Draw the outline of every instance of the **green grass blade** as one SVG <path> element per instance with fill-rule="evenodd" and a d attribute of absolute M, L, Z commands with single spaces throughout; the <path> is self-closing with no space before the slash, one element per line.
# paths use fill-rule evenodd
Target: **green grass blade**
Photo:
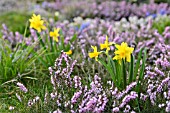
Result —
<path fill-rule="evenodd" d="M 105 64 L 107 63 L 102 60 L 103 59 L 98 58 L 98 60 L 103 66 L 104 64 L 104 66 L 107 70 L 111 76 L 114 82 L 115 82 L 115 77 L 113 72 L 110 66 L 111 65 Z"/>
<path fill-rule="evenodd" d="M 70 41 L 70 43 L 74 42 L 77 38 L 77 34 L 74 34 Z"/>
<path fill-rule="evenodd" d="M 131 53 L 131 59 L 129 73 L 129 84 L 132 82 L 134 73 L 134 57 Z"/>
<path fill-rule="evenodd" d="M 109 57 L 109 67 L 112 72 L 111 71 L 112 75 L 111 75 L 114 80 L 116 86 L 118 86 L 119 82 L 118 84 L 118 78 L 116 72 L 116 67 L 115 63 L 112 59 L 112 58 Z"/>
<path fill-rule="evenodd" d="M 145 67 L 146 59 L 146 51 L 147 51 L 145 47 L 144 52 L 144 56 L 142 62 L 142 68 L 141 68 L 139 76 L 140 80 L 143 80 Z"/>
<path fill-rule="evenodd" d="M 51 51 L 54 52 L 53 41 L 53 39 L 51 37 L 50 40 Z"/>
<path fill-rule="evenodd" d="M 142 48 L 138 54 L 138 57 L 135 67 L 134 73 L 133 80 L 136 80 L 136 77 L 139 69 L 140 63 L 141 58 L 143 49 Z"/>
<path fill-rule="evenodd" d="M 147 51 L 145 47 L 144 52 L 144 54 L 142 62 L 142 66 L 140 70 L 139 78 L 136 89 L 138 93 L 139 96 L 140 96 L 141 84 L 143 80 L 145 67 L 146 59 L 146 53 Z M 139 98 L 141 97 L 139 97 L 137 97 Z"/>

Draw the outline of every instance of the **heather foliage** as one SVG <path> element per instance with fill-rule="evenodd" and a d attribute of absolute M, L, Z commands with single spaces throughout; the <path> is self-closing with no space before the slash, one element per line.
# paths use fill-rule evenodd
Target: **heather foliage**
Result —
<path fill-rule="evenodd" d="M 24 112 L 33 113 L 37 112 L 64 113 L 84 113 L 123 112 L 127 113 L 144 112 L 170 112 L 170 45 L 169 47 L 170 39 L 169 12 L 170 7 L 167 3 L 158 4 L 154 3 L 146 4 L 140 4 L 139 8 L 136 4 L 131 4 L 130 2 L 96 1 L 81 1 L 79 2 L 63 0 L 62 1 L 50 2 L 43 2 L 41 7 L 48 11 L 58 10 L 54 13 L 54 18 L 46 18 L 42 15 L 38 14 L 32 14 L 32 17 L 27 18 L 28 22 L 22 32 L 15 32 L 10 30 L 8 25 L 2 24 L 0 43 L 0 112 Z"/>

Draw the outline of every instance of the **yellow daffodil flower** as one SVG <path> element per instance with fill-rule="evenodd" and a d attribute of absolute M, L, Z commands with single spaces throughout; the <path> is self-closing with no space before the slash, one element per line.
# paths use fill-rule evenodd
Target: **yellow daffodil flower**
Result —
<path fill-rule="evenodd" d="M 41 30 L 46 30 L 46 27 L 44 26 L 44 22 L 45 21 L 41 20 L 41 16 L 40 15 L 36 15 L 34 13 L 31 19 L 29 19 L 30 23 L 30 28 L 34 28 L 35 29 L 39 32 L 41 32 Z"/>
<path fill-rule="evenodd" d="M 94 58 L 96 59 L 94 60 L 99 61 L 97 60 L 98 56 L 101 52 L 97 52 L 97 47 L 95 46 L 91 46 L 93 50 L 94 51 L 88 54 L 90 58 L 96 57 Z"/>
<path fill-rule="evenodd" d="M 72 54 L 72 50 L 67 51 L 69 52 L 64 52 L 68 55 L 71 55 Z"/>
<path fill-rule="evenodd" d="M 50 32 L 50 37 L 54 37 L 53 38 L 57 43 L 58 41 L 58 40 L 60 28 L 56 28 L 58 29 L 54 29 L 54 32 Z"/>
<path fill-rule="evenodd" d="M 121 62 L 121 60 L 124 59 L 125 61 L 125 58 L 127 62 L 130 62 L 131 58 L 131 55 L 134 49 L 135 48 L 129 47 L 128 47 L 127 43 L 123 42 L 122 41 L 121 45 L 116 44 L 115 47 L 118 49 L 114 52 L 115 54 L 115 58 L 114 56 L 113 60 L 118 60 L 120 64 Z"/>
<path fill-rule="evenodd" d="M 110 41 L 109 43 L 108 38 L 106 35 L 106 39 L 104 43 L 105 44 L 100 44 L 100 49 L 106 49 L 106 52 L 107 54 L 110 49 L 110 46 L 115 43 L 111 42 Z"/>

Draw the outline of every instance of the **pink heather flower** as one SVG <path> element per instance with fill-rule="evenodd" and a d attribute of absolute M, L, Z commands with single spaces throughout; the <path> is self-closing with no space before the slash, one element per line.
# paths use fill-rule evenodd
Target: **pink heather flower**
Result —
<path fill-rule="evenodd" d="M 88 111 L 92 110 L 95 106 L 97 102 L 97 101 L 96 97 L 94 97 L 90 99 L 87 103 L 85 108 L 88 110 L 86 111 Z"/>
<path fill-rule="evenodd" d="M 170 37 L 170 33 L 166 33 L 165 35 L 166 36 L 164 37 L 169 39 Z"/>
<path fill-rule="evenodd" d="M 131 108 L 129 105 L 126 105 L 126 106 L 123 112 L 125 113 L 129 113 L 129 112 Z"/>
<path fill-rule="evenodd" d="M 17 85 L 19 86 L 20 90 L 26 93 L 28 92 L 28 90 L 22 83 L 18 82 Z"/>
<path fill-rule="evenodd" d="M 168 77 L 164 79 L 161 84 L 165 85 L 166 84 L 169 82 L 170 78 L 170 77 Z"/>
<path fill-rule="evenodd" d="M 15 107 L 11 106 L 9 106 L 9 110 L 11 111 L 15 109 Z"/>
<path fill-rule="evenodd" d="M 20 96 L 20 94 L 19 96 L 17 92 L 16 95 L 16 96 L 21 103 L 22 101 L 22 100 Z"/>
<path fill-rule="evenodd" d="M 47 103 L 47 99 L 48 93 L 46 91 L 44 98 L 44 103 Z"/>
<path fill-rule="evenodd" d="M 170 67 L 170 62 L 166 59 L 168 58 L 160 59 L 160 58 L 156 60 L 156 65 L 160 65 L 161 66 L 165 69 Z"/>
<path fill-rule="evenodd" d="M 73 95 L 73 96 L 71 100 L 72 105 L 73 104 L 76 103 L 78 98 L 81 96 L 82 92 L 81 90 L 77 92 Z"/>
<path fill-rule="evenodd" d="M 29 107 L 30 107 L 36 103 L 36 101 L 37 103 L 40 98 L 41 97 L 37 96 L 32 100 L 29 100 L 27 104 Z"/>
<path fill-rule="evenodd" d="M 158 75 L 154 72 L 148 71 L 146 73 L 148 74 L 145 74 L 151 78 L 157 77 L 155 76 Z"/>
<path fill-rule="evenodd" d="M 168 97 L 166 98 L 170 99 L 170 89 L 169 87 L 168 93 Z"/>
<path fill-rule="evenodd" d="M 62 111 L 58 109 L 53 112 L 54 113 L 62 113 Z"/>
<path fill-rule="evenodd" d="M 119 111 L 119 107 L 116 107 L 112 109 L 112 112 L 114 113 L 118 113 Z"/>
<path fill-rule="evenodd" d="M 137 113 L 135 111 L 131 111 L 130 113 Z"/>
<path fill-rule="evenodd" d="M 56 98 L 57 94 L 58 93 L 51 93 L 50 95 L 53 100 Z"/>
<path fill-rule="evenodd" d="M 166 27 L 163 33 L 165 35 L 167 33 L 169 33 L 170 29 L 169 25 L 168 27 Z"/>
<path fill-rule="evenodd" d="M 146 100 L 148 97 L 148 95 L 143 95 L 145 94 L 141 93 L 140 99 L 144 101 L 146 101 Z"/>
<path fill-rule="evenodd" d="M 81 86 L 81 77 L 77 76 L 74 76 L 73 81 L 74 79 L 75 87 L 76 88 L 81 88 L 79 89 L 83 88 Z"/>
<path fill-rule="evenodd" d="M 69 111 L 72 113 L 77 113 L 73 110 Z"/>
<path fill-rule="evenodd" d="M 168 112 L 170 112 L 170 100 L 168 103 L 167 101 L 167 106 L 165 111 Z"/>
<path fill-rule="evenodd" d="M 37 96 L 36 96 L 35 99 L 35 101 L 37 101 L 41 98 Z"/>
<path fill-rule="evenodd" d="M 157 92 L 160 93 L 164 90 L 163 89 L 161 85 L 159 85 L 157 89 Z"/>
<path fill-rule="evenodd" d="M 155 72 L 161 75 L 161 76 L 165 76 L 164 72 L 163 72 L 156 67 L 155 68 Z"/>
<path fill-rule="evenodd" d="M 136 82 L 132 82 L 131 84 L 127 86 L 125 92 L 128 93 L 131 89 L 135 87 L 137 83 Z"/>
<path fill-rule="evenodd" d="M 122 108 L 128 103 L 132 100 L 136 99 L 138 96 L 136 92 L 132 91 L 131 92 L 130 94 L 125 96 L 122 101 L 122 102 L 119 107 Z"/>

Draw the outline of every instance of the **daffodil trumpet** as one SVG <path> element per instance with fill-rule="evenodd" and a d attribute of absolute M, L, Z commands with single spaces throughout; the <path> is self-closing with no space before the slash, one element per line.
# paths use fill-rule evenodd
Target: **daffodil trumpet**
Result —
<path fill-rule="evenodd" d="M 119 62 L 119 64 L 121 64 L 121 60 L 123 59 L 128 62 L 132 61 L 131 60 L 131 55 L 134 49 L 135 48 L 129 47 L 128 47 L 127 43 L 123 42 L 122 41 L 121 45 L 116 44 L 115 46 L 117 50 L 113 53 L 115 53 L 115 57 L 114 55 L 113 60 L 118 60 Z"/>

